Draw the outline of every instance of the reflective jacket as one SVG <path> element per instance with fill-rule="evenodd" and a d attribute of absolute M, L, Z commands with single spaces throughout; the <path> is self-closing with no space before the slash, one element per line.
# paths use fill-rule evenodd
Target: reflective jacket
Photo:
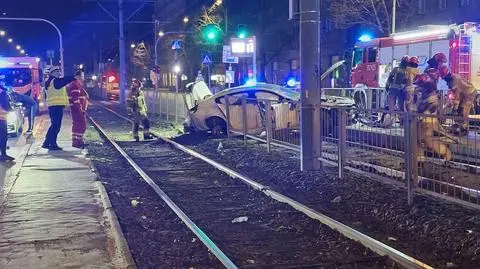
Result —
<path fill-rule="evenodd" d="M 445 77 L 445 81 L 446 81 L 448 86 L 452 91 L 455 97 L 455 101 L 459 103 L 462 102 L 474 102 L 476 98 L 477 92 L 475 88 L 472 83 L 471 83 L 457 74 L 450 74 Z"/>
<path fill-rule="evenodd" d="M 72 108 L 77 109 L 82 111 L 86 111 L 88 106 L 88 98 L 89 98 L 88 94 L 85 89 L 82 82 L 78 80 L 76 80 L 72 82 L 67 86 L 67 90 L 69 98 L 69 102 L 72 107 Z"/>
<path fill-rule="evenodd" d="M 143 116 L 147 116 L 148 109 L 146 103 L 144 94 L 142 90 L 139 90 L 135 91 L 131 91 L 129 95 L 127 100 L 128 104 L 128 108 L 134 113 L 138 113 Z"/>

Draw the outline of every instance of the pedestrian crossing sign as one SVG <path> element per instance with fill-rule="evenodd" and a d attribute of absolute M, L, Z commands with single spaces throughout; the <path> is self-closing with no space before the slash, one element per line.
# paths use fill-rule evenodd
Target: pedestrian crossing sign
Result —
<path fill-rule="evenodd" d="M 205 54 L 205 55 L 202 62 L 204 64 L 211 64 L 212 62 L 211 58 L 207 55 L 209 54 Z"/>
<path fill-rule="evenodd" d="M 178 40 L 174 40 L 172 43 L 172 50 L 177 50 L 181 49 L 180 41 Z"/>

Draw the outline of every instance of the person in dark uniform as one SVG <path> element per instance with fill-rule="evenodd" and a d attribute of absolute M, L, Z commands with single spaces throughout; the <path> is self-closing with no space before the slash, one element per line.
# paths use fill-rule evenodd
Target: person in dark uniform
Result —
<path fill-rule="evenodd" d="M 7 89 L 5 86 L 5 76 L 1 74 L 0 79 L 0 162 L 11 161 L 15 159 L 7 154 L 6 149 L 7 151 L 7 146 L 8 130 L 7 121 L 8 113 L 11 109 L 10 105 L 10 101 L 7 93 Z"/>
<path fill-rule="evenodd" d="M 69 101 L 66 86 L 70 83 L 76 79 L 73 76 L 61 77 L 60 67 L 56 66 L 52 66 L 46 70 L 49 76 L 45 84 L 45 89 L 46 99 L 48 107 L 51 124 L 49 128 L 44 142 L 42 148 L 50 150 L 62 150 L 57 143 L 57 136 L 60 131 L 63 117 L 63 112 L 65 107 L 69 105 Z"/>

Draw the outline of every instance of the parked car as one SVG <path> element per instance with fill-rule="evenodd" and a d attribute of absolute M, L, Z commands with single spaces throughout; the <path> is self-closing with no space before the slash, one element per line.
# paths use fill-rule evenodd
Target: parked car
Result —
<path fill-rule="evenodd" d="M 19 136 L 23 132 L 24 120 L 24 111 L 23 107 L 21 103 L 12 103 L 12 106 L 13 110 L 8 113 L 7 118 L 7 129 L 8 135 L 12 136 L 13 137 Z"/>
<path fill-rule="evenodd" d="M 253 85 L 247 85 L 226 89 L 214 95 L 212 95 L 204 81 L 199 81 L 186 86 L 192 90 L 189 94 L 185 95 L 185 102 L 189 112 L 188 118 L 184 124 L 184 128 L 186 132 L 204 131 L 210 131 L 214 133 L 225 132 L 227 128 L 226 103 L 227 97 L 229 103 L 230 129 L 232 131 L 243 132 L 243 122 L 242 99 L 246 99 L 247 123 L 247 132 L 250 134 L 259 134 L 266 129 L 265 100 L 271 101 L 272 107 L 272 121 L 274 130 L 298 128 L 299 126 L 300 113 L 298 103 L 300 99 L 300 93 L 289 88 L 273 84 L 261 83 L 257 83 Z M 329 96 L 322 96 L 322 105 L 327 117 L 334 117 L 335 110 L 331 108 L 342 107 L 350 108 L 355 105 L 353 99 L 347 97 Z M 326 118 L 324 122 L 333 122 Z M 326 131 L 334 126 L 327 126 Z"/>

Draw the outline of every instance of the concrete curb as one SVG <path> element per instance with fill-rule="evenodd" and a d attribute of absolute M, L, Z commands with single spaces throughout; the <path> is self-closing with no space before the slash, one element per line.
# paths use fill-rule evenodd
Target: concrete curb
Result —
<path fill-rule="evenodd" d="M 103 208 L 103 216 L 106 221 L 106 227 L 110 226 L 110 229 L 107 229 L 109 238 L 112 241 L 107 244 L 109 254 L 111 255 L 112 262 L 117 269 L 137 269 L 137 267 L 129 249 L 127 241 L 122 231 L 120 224 L 110 201 L 107 191 L 99 179 L 101 178 L 98 173 L 91 159 L 87 157 L 86 160 L 93 173 L 95 173 L 97 180 L 95 183 L 99 192 L 101 201 Z"/>

